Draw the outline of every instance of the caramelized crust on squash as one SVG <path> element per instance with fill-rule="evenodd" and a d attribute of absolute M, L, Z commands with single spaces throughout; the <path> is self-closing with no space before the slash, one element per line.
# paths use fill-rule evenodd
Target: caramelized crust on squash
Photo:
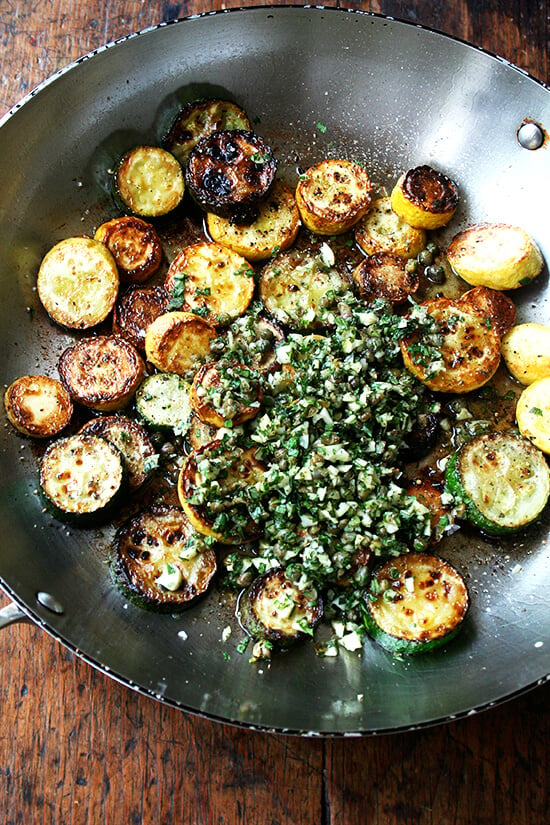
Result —
<path fill-rule="evenodd" d="M 38 438 L 47 438 L 58 434 L 67 426 L 72 416 L 73 408 L 71 397 L 63 385 L 55 379 L 47 376 L 39 375 L 26 375 L 18 378 L 9 385 L 4 396 L 4 401 L 7 417 L 11 424 L 20 432 L 26 435 Z"/>
<path fill-rule="evenodd" d="M 280 182 L 276 182 L 268 195 L 258 206 L 258 215 L 251 224 L 239 224 L 230 219 L 211 213 L 207 213 L 207 227 L 209 234 L 214 241 L 229 248 L 249 261 L 258 261 L 267 259 L 277 252 L 288 249 L 294 242 L 300 227 L 300 217 L 294 196 L 291 191 Z"/>
<path fill-rule="evenodd" d="M 369 177 L 365 170 L 357 164 L 346 160 L 326 160 L 308 169 L 301 178 L 296 189 L 296 202 L 303 222 L 307 228 L 319 234 L 328 235 L 344 233 L 353 227 L 366 211 L 371 201 L 372 187 Z"/>
<path fill-rule="evenodd" d="M 141 283 L 149 279 L 158 269 L 162 260 L 162 248 L 160 239 L 154 227 L 142 219 L 135 216 L 120 216 L 102 224 L 97 228 L 94 237 L 109 249 L 116 261 L 121 281 L 127 283 Z"/>
<path fill-rule="evenodd" d="M 113 333 L 124 337 L 142 353 L 145 349 L 145 339 L 147 327 L 160 315 L 167 311 L 169 302 L 169 297 L 165 289 L 161 286 L 131 288 L 117 300 L 114 308 L 112 329 Z"/>
<path fill-rule="evenodd" d="M 82 339 L 63 351 L 58 363 L 58 368 L 61 380 L 75 402 L 98 411 L 112 411 L 124 408 L 131 400 L 145 375 L 145 364 L 136 349 L 122 337 L 106 335 Z"/>
<path fill-rule="evenodd" d="M 381 252 L 370 256 L 360 262 L 353 272 L 353 278 L 358 287 L 360 292 L 368 301 L 378 297 L 385 298 L 394 303 L 400 303 L 406 301 L 409 296 L 415 293 L 419 285 L 419 277 L 417 273 L 408 269 L 406 259 L 385 252 Z"/>
<path fill-rule="evenodd" d="M 422 165 L 408 171 L 400 177 L 391 193 L 391 205 L 393 210 L 411 226 L 426 229 L 435 229 L 446 225 L 455 213 L 459 200 L 458 188 L 455 182 L 443 174 L 426 165 Z"/>
<path fill-rule="evenodd" d="M 216 329 L 206 321 L 194 314 L 180 311 L 163 313 L 147 327 L 145 339 L 146 359 L 161 372 L 169 372 L 184 376 L 195 371 L 204 363 L 211 360 L 210 345 L 217 335 Z"/>
<path fill-rule="evenodd" d="M 406 367 L 433 391 L 442 392 L 465 393 L 477 389 L 487 383 L 497 370 L 500 362 L 500 339 L 492 327 L 491 319 L 478 308 L 460 301 L 444 298 L 425 300 L 424 305 L 429 313 L 439 324 L 442 337 L 441 360 L 438 371 L 432 372 L 430 363 L 426 362 L 422 347 L 422 342 L 418 332 L 401 341 L 401 349 Z"/>
<path fill-rule="evenodd" d="M 505 336 L 514 325 L 516 320 L 516 309 L 512 300 L 501 291 L 479 286 L 467 291 L 462 295 L 460 301 L 478 308 L 490 319 L 494 330 L 501 339 Z"/>
<path fill-rule="evenodd" d="M 194 312 L 209 323 L 217 325 L 226 325 L 246 311 L 252 299 L 254 291 L 254 272 L 247 260 L 235 252 L 214 242 L 200 242 L 186 247 L 175 257 L 170 266 L 165 281 L 165 289 L 171 297 L 170 306 L 189 312 Z"/>

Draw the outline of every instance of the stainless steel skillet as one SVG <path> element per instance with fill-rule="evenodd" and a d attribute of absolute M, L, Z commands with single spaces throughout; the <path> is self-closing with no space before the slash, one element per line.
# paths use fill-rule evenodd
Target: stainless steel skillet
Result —
<path fill-rule="evenodd" d="M 506 220 L 527 227 L 550 261 L 547 225 L 550 166 L 545 130 L 550 127 L 550 97 L 547 88 L 500 59 L 445 36 L 401 22 L 367 14 L 320 8 L 274 7 L 231 11 L 193 18 L 140 33 L 82 59 L 40 87 L 9 114 L 0 127 L 0 305 L 3 385 L 30 369 L 55 371 L 55 361 L 68 340 L 45 319 L 33 289 L 41 255 L 59 238 L 90 231 L 113 209 L 104 189 L 108 164 L 117 151 L 157 136 L 178 101 L 192 91 L 223 93 L 240 101 L 272 144 L 288 174 L 325 156 L 328 147 L 366 162 L 375 180 L 391 180 L 400 171 L 422 162 L 432 163 L 458 181 L 464 202 L 454 227 L 476 219 Z M 36 462 L 32 446 L 5 426 L 1 434 L 0 516 L 4 538 L 0 547 L 0 574 L 4 587 L 20 610 L 89 662 L 133 688 L 187 710 L 234 723 L 271 730 L 321 734 L 376 733 L 426 725 L 477 711 L 545 680 L 550 672 L 550 594 L 549 517 L 512 544 L 488 543 L 477 537 L 451 538 L 440 552 L 459 566 L 468 578 L 473 604 L 464 633 L 445 652 L 408 662 L 393 659 L 372 644 L 361 655 L 343 652 L 337 659 L 318 659 L 308 645 L 276 659 L 270 667 L 253 665 L 235 651 L 239 636 L 230 611 L 217 593 L 178 618 L 152 615 L 127 605 L 112 585 L 105 561 L 111 533 L 70 529 L 46 517 L 36 494 Z M 546 274 L 518 301 L 519 317 L 550 323 Z M 234 633 L 224 644 L 221 634 L 229 623 Z"/>

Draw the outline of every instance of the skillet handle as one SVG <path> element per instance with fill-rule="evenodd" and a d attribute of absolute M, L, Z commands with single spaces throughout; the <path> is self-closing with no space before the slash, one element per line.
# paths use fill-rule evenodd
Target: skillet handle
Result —
<path fill-rule="evenodd" d="M 16 604 L 12 602 L 0 610 L 0 629 L 20 622 L 27 622 L 32 623 L 30 619 L 25 612 L 20 609 Z"/>

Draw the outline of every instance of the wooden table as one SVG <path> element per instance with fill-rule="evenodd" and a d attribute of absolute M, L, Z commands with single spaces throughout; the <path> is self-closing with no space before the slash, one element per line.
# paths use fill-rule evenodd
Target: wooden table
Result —
<path fill-rule="evenodd" d="M 546 825 L 550 822 L 549 783 L 550 684 L 476 716 L 422 731 L 362 739 L 328 741 L 248 732 L 187 715 L 129 691 L 82 662 L 38 628 L 18 624 L 0 633 L 0 824 L 5 825 L 143 825 L 240 825 Z M 159 22 L 228 5 L 253 5 L 203 0 L 176 3 L 136 0 L 50 0 L 30 4 L 21 0 L 0 0 L 0 21 L 2 29 L 0 111 L 5 112 L 37 83 L 80 55 L 122 35 Z M 349 5 L 427 25 L 480 44 L 549 83 L 548 44 L 548 3 L 529 0 L 432 0 L 367 0 Z"/>

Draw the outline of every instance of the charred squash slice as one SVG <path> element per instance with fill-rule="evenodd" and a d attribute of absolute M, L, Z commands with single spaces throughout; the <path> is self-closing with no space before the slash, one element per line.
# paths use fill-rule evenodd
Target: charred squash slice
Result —
<path fill-rule="evenodd" d="M 293 193 L 280 182 L 276 181 L 266 198 L 259 203 L 257 217 L 250 224 L 239 224 L 228 218 L 211 213 L 207 214 L 207 227 L 210 237 L 215 241 L 231 249 L 249 261 L 254 262 L 268 259 L 278 252 L 286 250 L 295 242 L 300 226 L 300 216 Z"/>
<path fill-rule="evenodd" d="M 419 286 L 419 275 L 407 266 L 407 260 L 385 252 L 380 252 L 367 257 L 357 265 L 353 273 L 353 278 L 359 289 L 360 294 L 368 301 L 378 297 L 385 298 L 393 303 L 401 303 L 407 300 L 409 296 L 415 293 Z"/>
<path fill-rule="evenodd" d="M 236 104 L 228 100 L 207 98 L 188 102 L 177 114 L 162 142 L 164 148 L 173 154 L 183 166 L 186 164 L 189 154 L 199 141 L 217 131 L 232 130 L 250 130 L 250 122 L 244 110 Z"/>
<path fill-rule="evenodd" d="M 185 174 L 186 184 L 196 201 L 205 211 L 227 217 L 239 223 L 246 223 L 255 219 L 259 203 L 268 193 L 274 181 L 277 167 L 277 163 L 270 146 L 258 135 L 248 130 L 222 130 L 215 132 L 199 141 L 189 154 Z"/>
<path fill-rule="evenodd" d="M 215 327 L 196 315 L 186 312 L 175 311 L 162 314 L 148 326 L 145 338 L 145 351 L 147 360 L 160 371 L 174 373 L 185 376 L 195 372 L 202 364 L 211 360 L 210 346 L 217 334 Z"/>
<path fill-rule="evenodd" d="M 381 252 L 408 259 L 415 258 L 426 245 L 426 231 L 420 228 L 412 227 L 391 209 L 391 197 L 382 197 L 373 201 L 364 215 L 356 225 L 354 232 L 355 240 L 366 255 L 373 255 Z"/>
<path fill-rule="evenodd" d="M 450 457 L 446 470 L 446 483 L 449 490 L 465 508 L 465 518 L 490 535 L 503 535 L 519 531 L 538 518 L 550 498 L 550 470 L 542 452 L 522 435 L 512 432 L 492 432 L 479 435 Z"/>
<path fill-rule="evenodd" d="M 364 620 L 367 631 L 372 638 L 392 653 L 409 655 L 429 652 L 449 642 L 460 630 L 469 606 L 469 595 L 463 578 L 453 566 L 437 557 L 416 553 L 410 553 L 388 560 L 373 573 L 365 601 Z"/>
<path fill-rule="evenodd" d="M 115 552 L 112 567 L 115 581 L 129 600 L 143 608 L 161 612 L 172 612 L 183 609 L 207 591 L 217 569 L 216 555 L 214 550 L 206 545 L 195 532 L 185 515 L 179 508 L 166 506 L 153 508 L 138 514 L 123 525 L 117 532 L 114 545 Z"/>
<path fill-rule="evenodd" d="M 158 269 L 162 260 L 162 248 L 159 236 L 153 226 L 140 218 L 133 216 L 121 216 L 101 224 L 96 231 L 94 237 L 109 249 L 116 261 L 121 281 L 128 283 L 141 283 L 149 279 Z"/>
<path fill-rule="evenodd" d="M 314 589 L 303 592 L 288 577 L 283 569 L 275 568 L 257 577 L 253 582 L 239 597 L 238 616 L 243 627 L 252 638 L 268 642 L 282 648 L 289 647 L 301 638 L 312 635 L 323 614 L 322 600 Z"/>
<path fill-rule="evenodd" d="M 141 352 L 145 352 L 145 339 L 147 327 L 160 315 L 167 311 L 169 302 L 169 297 L 164 288 L 158 285 L 132 288 L 119 297 L 114 307 L 112 331 L 128 340 L 133 346 Z"/>
<path fill-rule="evenodd" d="M 391 193 L 391 207 L 405 222 L 416 228 L 432 230 L 446 225 L 452 218 L 458 206 L 459 200 L 459 191 L 456 183 L 445 175 L 426 165 L 422 165 L 408 171 L 400 177 Z"/>

